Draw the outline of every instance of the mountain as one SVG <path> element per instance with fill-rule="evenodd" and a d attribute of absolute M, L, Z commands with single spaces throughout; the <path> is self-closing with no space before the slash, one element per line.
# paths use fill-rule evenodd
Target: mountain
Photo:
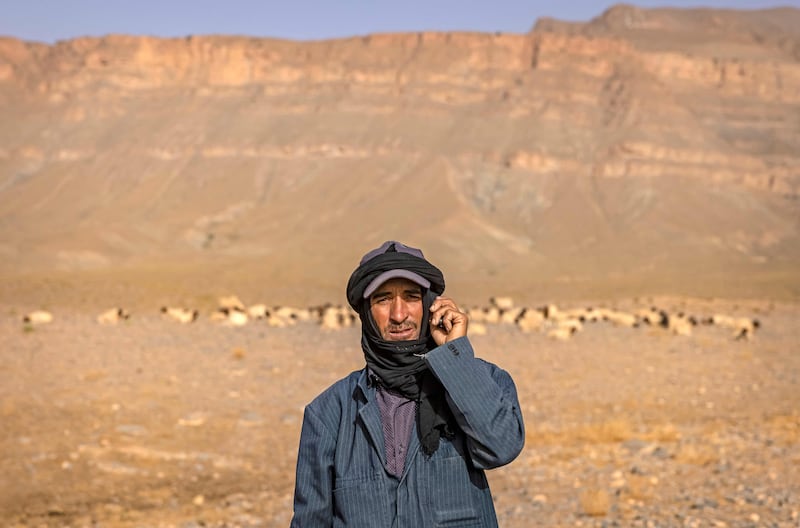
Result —
<path fill-rule="evenodd" d="M 233 289 L 282 302 L 341 301 L 345 281 L 363 253 L 390 238 L 418 246 L 446 272 L 453 295 L 476 301 L 492 294 L 513 294 L 522 299 L 668 294 L 800 299 L 800 9 L 780 8 L 759 11 L 650 9 L 618 4 L 586 24 L 539 19 L 527 34 L 438 33 L 376 34 L 337 40 L 307 42 L 222 36 L 191 36 L 175 39 L 114 35 L 44 44 L 0 38 L 0 301 L 109 295 L 126 300 L 185 298 Z"/>

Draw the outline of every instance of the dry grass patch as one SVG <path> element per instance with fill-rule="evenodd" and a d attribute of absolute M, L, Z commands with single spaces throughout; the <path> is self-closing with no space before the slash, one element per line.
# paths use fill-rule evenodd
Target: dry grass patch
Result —
<path fill-rule="evenodd" d="M 611 506 L 611 500 L 610 495 L 605 489 L 593 487 L 582 490 L 579 495 L 579 504 L 581 512 L 586 515 L 594 517 L 606 516 Z"/>
<path fill-rule="evenodd" d="M 652 477 L 642 475 L 632 474 L 627 476 L 626 491 L 628 496 L 633 499 L 643 501 L 653 498 L 655 494 L 655 487 L 657 480 Z"/>
<path fill-rule="evenodd" d="M 681 439 L 681 434 L 675 425 L 671 423 L 664 424 L 658 424 L 651 428 L 643 437 L 651 441 L 668 442 L 675 442 Z"/>
<path fill-rule="evenodd" d="M 107 372 L 103 370 L 92 370 L 83 374 L 82 381 L 87 382 L 99 381 L 107 376 Z"/>
<path fill-rule="evenodd" d="M 691 465 L 706 466 L 716 462 L 720 459 L 714 449 L 707 445 L 701 444 L 684 444 L 679 447 L 675 455 L 675 459 L 678 463 L 693 464 Z"/>
<path fill-rule="evenodd" d="M 573 427 L 558 429 L 547 427 L 535 429 L 530 427 L 526 432 L 526 442 L 542 445 L 561 445 L 578 442 L 587 443 L 613 443 L 623 441 L 637 436 L 633 430 L 633 426 L 627 418 L 616 418 L 611 420 L 595 423 L 584 424 Z"/>
<path fill-rule="evenodd" d="M 766 424 L 770 431 L 770 435 L 776 440 L 786 445 L 792 445 L 800 443 L 800 416 L 796 415 L 777 415 L 770 418 Z"/>

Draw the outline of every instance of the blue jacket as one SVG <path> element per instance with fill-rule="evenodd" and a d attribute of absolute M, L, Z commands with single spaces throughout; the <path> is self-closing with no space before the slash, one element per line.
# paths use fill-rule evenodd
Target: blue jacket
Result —
<path fill-rule="evenodd" d="M 483 470 L 509 464 L 520 452 L 524 443 L 524 426 L 515 386 L 509 374 L 491 363 L 475 358 L 468 337 L 461 337 L 429 351 L 424 359 L 445 388 L 448 403 L 461 429 L 452 440 L 442 438 L 438 449 L 429 457 L 422 452 L 416 430 L 412 432 L 404 472 L 399 480 L 386 471 L 382 425 L 374 387 L 367 383 L 366 369 L 354 372 L 331 386 L 306 407 L 299 446 L 292 527 L 405 527 L 410 528 L 445 527 L 487 527 L 498 526 L 490 490 Z"/>

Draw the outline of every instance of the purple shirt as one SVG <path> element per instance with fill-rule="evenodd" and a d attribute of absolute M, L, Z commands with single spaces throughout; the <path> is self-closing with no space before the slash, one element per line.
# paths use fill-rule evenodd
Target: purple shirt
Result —
<path fill-rule="evenodd" d="M 380 412 L 383 432 L 385 453 L 388 471 L 397 478 L 401 477 L 404 469 L 410 440 L 416 414 L 416 402 L 396 393 L 392 392 L 378 384 L 377 389 L 377 401 Z"/>

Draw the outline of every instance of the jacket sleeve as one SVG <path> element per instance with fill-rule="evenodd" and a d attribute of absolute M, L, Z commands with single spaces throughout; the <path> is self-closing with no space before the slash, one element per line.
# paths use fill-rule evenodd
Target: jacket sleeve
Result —
<path fill-rule="evenodd" d="M 296 474 L 294 502 L 294 513 L 290 526 L 300 528 L 331 527 L 333 522 L 333 461 L 335 446 L 335 437 L 330 432 L 311 406 L 307 406 L 305 410 L 299 446 Z"/>
<path fill-rule="evenodd" d="M 467 436 L 467 443 L 473 464 L 480 469 L 490 469 L 510 463 L 522 450 L 525 438 L 524 425 L 515 385 L 509 374 L 496 366 L 475 357 L 468 337 L 464 336 L 436 348 L 426 354 L 426 361 L 447 392 L 448 403 L 458 424 Z"/>

